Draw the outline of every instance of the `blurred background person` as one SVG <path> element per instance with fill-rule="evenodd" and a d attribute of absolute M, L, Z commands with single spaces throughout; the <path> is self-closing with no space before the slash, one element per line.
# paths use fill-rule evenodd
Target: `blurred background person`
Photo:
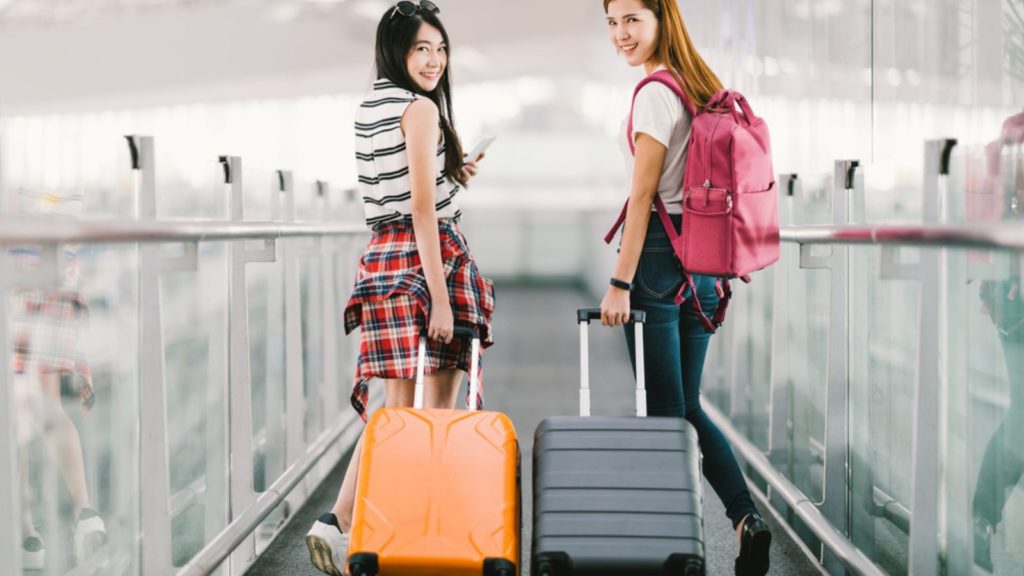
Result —
<path fill-rule="evenodd" d="M 94 404 L 94 390 L 88 361 L 83 355 L 80 339 L 83 324 L 87 319 L 87 308 L 81 297 L 78 248 L 70 245 L 58 250 L 58 263 L 46 262 L 45 253 L 34 247 L 15 248 L 11 252 L 16 269 L 26 272 L 56 265 L 59 285 L 52 288 L 13 288 L 9 302 L 14 348 L 13 358 L 15 413 L 19 444 L 19 477 L 21 492 L 22 564 L 27 569 L 42 569 L 47 561 L 45 543 L 33 521 L 33 503 L 38 494 L 33 494 L 30 470 L 32 440 L 38 437 L 43 441 L 48 459 L 56 466 L 70 497 L 72 515 L 69 521 L 73 534 L 74 557 L 79 564 L 106 542 L 106 529 L 102 519 L 94 508 L 87 487 L 82 445 L 77 428 L 65 410 L 61 391 L 69 389 L 78 395 L 83 416 Z M 51 194 L 36 195 L 22 191 L 21 200 L 31 213 L 38 206 L 41 212 L 57 212 L 69 201 Z M 47 218 L 50 226 L 56 220 Z"/>
<path fill-rule="evenodd" d="M 1020 259 L 1012 259 L 1006 277 L 1000 280 L 987 280 L 981 283 L 979 293 L 985 311 L 991 319 L 1000 341 L 1009 389 L 1009 407 L 987 443 L 976 483 L 972 507 L 974 519 L 974 553 L 976 565 L 993 572 L 992 538 L 1002 521 L 1009 497 L 1024 475 L 1024 295 L 1021 284 Z M 981 182 L 982 194 L 968 196 L 970 215 L 974 220 L 996 219 L 1019 220 L 1024 217 L 1024 153 L 1020 144 L 1024 141 L 1024 114 L 1018 114 L 1005 121 L 1002 137 L 987 146 L 985 156 L 986 172 Z M 978 204 L 981 199 L 990 201 L 991 207 Z"/>

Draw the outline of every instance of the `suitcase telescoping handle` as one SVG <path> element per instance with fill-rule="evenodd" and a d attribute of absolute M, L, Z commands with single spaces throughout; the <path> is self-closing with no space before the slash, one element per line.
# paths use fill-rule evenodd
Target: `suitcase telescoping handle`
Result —
<path fill-rule="evenodd" d="M 453 338 L 462 337 L 471 339 L 471 363 L 469 376 L 470 386 L 467 401 L 467 408 L 471 411 L 475 411 L 477 407 L 476 399 L 479 392 L 479 382 L 478 378 L 480 350 L 480 342 L 479 333 L 476 327 L 465 325 L 454 325 Z M 425 332 L 420 335 L 418 349 L 416 380 L 414 395 L 414 408 L 422 410 L 424 401 L 424 375 L 426 356 L 426 347 L 427 337 Z"/>
<path fill-rule="evenodd" d="M 586 308 L 577 310 L 577 320 L 580 327 L 580 365 L 581 375 L 580 398 L 580 416 L 590 416 L 589 357 L 589 324 L 591 320 L 600 320 L 602 311 L 598 308 Z M 636 368 L 636 415 L 640 417 L 647 417 L 647 408 L 645 384 L 643 330 L 643 324 L 645 320 L 645 311 L 631 310 L 631 320 L 634 324 Z"/>

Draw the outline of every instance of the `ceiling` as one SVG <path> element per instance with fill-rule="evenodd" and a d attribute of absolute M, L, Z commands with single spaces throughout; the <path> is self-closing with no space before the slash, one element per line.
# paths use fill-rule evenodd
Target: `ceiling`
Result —
<path fill-rule="evenodd" d="M 4 25 L 15 25 L 70 22 L 118 13 L 135 12 L 159 7 L 192 5 L 200 3 L 224 2 L 226 0 L 0 0 L 0 22 Z"/>
<path fill-rule="evenodd" d="M 8 114 L 104 109 L 230 99 L 284 97 L 318 94 L 362 92 L 369 76 L 376 22 L 392 2 L 385 0 L 0 0 L 0 101 Z M 589 75 L 623 67 L 610 65 L 616 56 L 606 40 L 600 3 L 595 0 L 437 0 L 453 44 L 453 70 L 460 82 L 483 81 L 527 75 Z"/>

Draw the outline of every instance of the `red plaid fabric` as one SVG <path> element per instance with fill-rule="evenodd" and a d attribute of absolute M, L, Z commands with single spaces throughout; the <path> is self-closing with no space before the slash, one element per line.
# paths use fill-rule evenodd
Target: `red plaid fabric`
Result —
<path fill-rule="evenodd" d="M 377 226 L 361 260 L 353 293 L 344 312 L 345 330 L 350 333 L 358 326 L 362 326 L 360 351 L 351 399 L 352 405 L 365 421 L 369 396 L 369 380 L 373 378 L 390 379 L 415 379 L 419 335 L 425 331 L 430 312 L 430 297 L 420 261 L 411 219 Z M 494 294 L 492 282 L 480 275 L 464 237 L 452 219 L 439 220 L 441 255 L 455 322 L 475 326 L 480 330 L 482 348 L 492 345 L 491 322 L 494 306 Z M 457 339 L 446 345 L 428 341 L 425 373 L 430 374 L 443 369 L 456 368 L 469 372 L 471 358 L 469 342 Z M 476 400 L 477 407 L 483 407 L 483 379 L 481 358 L 480 392 Z"/>
<path fill-rule="evenodd" d="M 13 371 L 18 374 L 45 374 L 52 373 L 69 374 L 75 377 L 84 410 L 88 410 L 95 400 L 90 368 L 80 344 L 80 332 L 87 310 L 78 290 L 79 277 L 77 252 L 70 248 L 65 251 L 65 277 L 60 288 L 55 290 L 25 289 L 14 289 L 9 300 L 9 306 L 14 349 Z M 11 251 L 15 267 L 35 267 L 41 255 L 37 249 L 18 248 Z"/>

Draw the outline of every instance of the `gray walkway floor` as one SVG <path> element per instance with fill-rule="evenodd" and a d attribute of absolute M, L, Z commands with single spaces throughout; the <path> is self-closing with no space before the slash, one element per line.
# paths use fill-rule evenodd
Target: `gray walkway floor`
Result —
<path fill-rule="evenodd" d="M 524 559 L 528 559 L 531 534 L 531 459 L 534 429 L 541 420 L 549 415 L 578 413 L 579 350 L 575 311 L 578 307 L 594 305 L 581 291 L 565 287 L 537 287 L 499 286 L 497 290 L 497 311 L 495 321 L 495 346 L 488 351 L 484 361 L 487 408 L 506 412 L 512 418 L 520 438 L 523 460 L 523 524 Z M 621 333 L 595 324 L 591 330 L 591 361 L 593 414 L 633 414 L 632 378 Z M 303 509 L 299 511 L 249 574 L 256 575 L 312 575 L 319 574 L 310 564 L 302 536 L 319 513 L 332 505 L 343 470 L 343 464 L 322 485 Z M 709 575 L 732 575 L 735 552 L 735 535 L 720 502 L 705 481 L 704 488 L 706 549 Z M 775 537 L 771 557 L 773 575 L 819 574 L 814 565 L 769 517 Z"/>

